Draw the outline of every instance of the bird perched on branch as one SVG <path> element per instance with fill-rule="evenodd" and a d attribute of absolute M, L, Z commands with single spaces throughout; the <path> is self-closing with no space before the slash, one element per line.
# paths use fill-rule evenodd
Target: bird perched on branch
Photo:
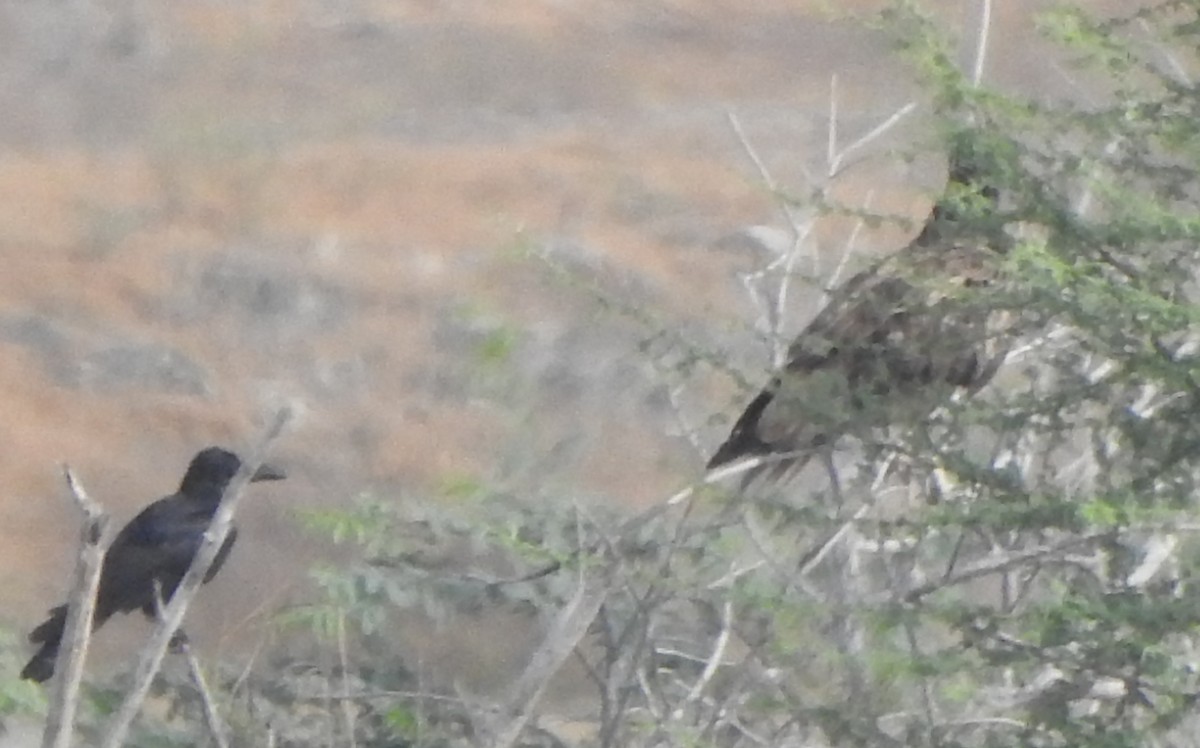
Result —
<path fill-rule="evenodd" d="M 1005 355 L 1005 314 L 990 307 L 977 291 L 999 279 L 1000 261 L 1012 243 L 994 219 L 998 194 L 984 180 L 973 158 L 960 153 L 952 157 L 947 187 L 918 236 L 906 247 L 860 273 L 832 292 L 829 302 L 789 346 L 785 364 L 749 404 L 708 463 L 709 470 L 725 467 L 748 457 L 762 458 L 756 466 L 748 462 L 742 486 L 761 476 L 780 477 L 803 466 L 820 448 L 828 448 L 841 436 L 925 416 L 956 389 L 976 390 L 993 377 Z"/>
<path fill-rule="evenodd" d="M 103 563 L 94 613 L 93 628 L 97 628 L 116 612 L 128 613 L 140 609 L 147 617 L 156 618 L 157 597 L 160 593 L 164 603 L 169 600 L 181 582 L 198 550 L 226 488 L 241 466 L 241 460 L 234 454 L 216 446 L 201 451 L 191 460 L 178 491 L 147 506 L 121 530 L 107 550 Z M 51 610 L 48 618 L 28 635 L 30 642 L 42 645 L 21 671 L 21 678 L 43 683 L 52 676 L 66 620 L 67 606 L 61 605 Z M 203 581 L 207 583 L 217 574 L 227 558 L 237 537 L 236 528 L 231 528 Z M 285 477 L 281 471 L 264 464 L 254 474 L 250 481 L 280 480 Z"/>

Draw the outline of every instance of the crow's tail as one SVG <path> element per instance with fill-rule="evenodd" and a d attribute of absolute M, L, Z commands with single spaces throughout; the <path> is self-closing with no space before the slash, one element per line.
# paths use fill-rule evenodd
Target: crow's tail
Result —
<path fill-rule="evenodd" d="M 40 683 L 49 680 L 53 675 L 58 653 L 59 643 L 57 642 L 44 644 L 25 665 L 20 674 L 22 679 Z"/>
<path fill-rule="evenodd" d="M 28 638 L 33 643 L 42 645 L 21 671 L 21 679 L 43 682 L 49 679 L 53 674 L 59 647 L 65 626 L 67 611 L 67 605 L 62 605 L 50 610 L 48 618 L 31 632 Z"/>

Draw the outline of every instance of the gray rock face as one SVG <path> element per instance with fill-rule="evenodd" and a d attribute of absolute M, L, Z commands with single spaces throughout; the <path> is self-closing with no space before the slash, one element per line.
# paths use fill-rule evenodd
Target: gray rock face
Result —
<path fill-rule="evenodd" d="M 83 331 L 43 315 L 0 315 L 0 341 L 26 348 L 38 356 L 49 378 L 59 386 L 103 392 L 140 391 L 151 393 L 208 396 L 211 392 L 205 368 L 175 348 L 155 343 L 119 342 L 97 345 L 93 341 L 106 336 Z"/>
<path fill-rule="evenodd" d="M 10 343 L 30 349 L 48 361 L 59 360 L 66 356 L 69 348 L 68 334 L 59 325 L 43 316 L 35 314 L 10 314 L 0 316 L 0 341 Z"/>
<path fill-rule="evenodd" d="M 104 392 L 135 390 L 159 393 L 204 396 L 211 394 L 205 370 L 194 361 L 177 350 L 156 344 L 140 345 L 120 345 L 96 351 L 81 359 L 69 376 L 69 383 L 88 390 Z"/>
<path fill-rule="evenodd" d="M 187 316 L 200 319 L 221 313 L 231 313 L 253 326 L 256 330 L 277 335 L 304 335 L 327 331 L 344 323 L 347 318 L 350 304 L 349 297 L 342 289 L 313 277 L 295 273 L 277 265 L 225 255 L 208 263 L 192 281 L 186 294 Z"/>

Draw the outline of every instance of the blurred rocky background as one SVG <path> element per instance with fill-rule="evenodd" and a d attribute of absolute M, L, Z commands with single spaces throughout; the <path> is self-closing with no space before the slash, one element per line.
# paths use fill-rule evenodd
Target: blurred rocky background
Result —
<path fill-rule="evenodd" d="M 560 0 L 173 0 L 68 0 L 46 3 L 0 1 L 0 363 L 5 437 L 0 456 L 2 623 L 23 631 L 64 594 L 77 525 L 57 470 L 65 460 L 122 522 L 144 503 L 173 490 L 191 453 L 212 442 L 245 449 L 273 407 L 295 401 L 304 413 L 275 458 L 291 473 L 289 482 L 257 489 L 243 508 L 241 546 L 191 615 L 192 640 L 211 653 L 245 646 L 266 614 L 304 594 L 307 568 L 325 550 L 299 528 L 295 509 L 344 505 L 358 495 L 438 497 L 463 478 L 484 480 L 515 465 L 564 489 L 563 502 L 589 496 L 634 507 L 659 499 L 696 473 L 741 398 L 730 381 L 704 391 L 672 392 L 646 350 L 651 331 L 597 303 L 597 292 L 734 359 L 751 379 L 770 363 L 739 276 L 760 264 L 763 243 L 788 241 L 778 204 L 746 152 L 748 143 L 780 185 L 800 193 L 827 186 L 845 203 L 919 219 L 943 176 L 935 158 L 907 163 L 889 152 L 932 147 L 919 91 L 879 28 L 881 2 L 650 0 L 633 4 Z M 1007 0 L 995 8 L 986 78 L 994 84 L 1056 97 L 1082 95 L 1087 86 L 1046 60 L 1032 18 L 1047 2 Z M 856 140 L 912 101 L 917 109 L 868 148 L 861 166 L 825 186 L 831 94 L 835 88 L 839 142 Z M 98 669 L 128 657 L 145 625 L 120 621 L 98 637 Z M 817 259 L 832 267 L 844 249 L 848 219 L 828 218 L 819 223 Z M 905 230 L 886 225 L 861 235 L 858 246 L 882 253 L 903 243 Z M 974 3 L 933 2 L 950 28 L 975 29 Z M 469 670 L 472 650 L 444 642 L 426 655 Z M 573 284 L 528 257 L 532 248 L 595 283 Z"/>

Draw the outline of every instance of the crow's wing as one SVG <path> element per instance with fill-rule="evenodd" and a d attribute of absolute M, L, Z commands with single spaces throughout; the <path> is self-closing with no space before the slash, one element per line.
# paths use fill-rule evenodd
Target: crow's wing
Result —
<path fill-rule="evenodd" d="M 213 514 L 213 506 L 192 501 L 181 495 L 175 495 L 158 501 L 147 507 L 125 526 L 114 540 L 105 558 L 98 598 L 98 613 L 129 612 L 140 608 L 153 615 L 156 581 L 165 600 L 173 594 L 202 543 Z M 209 581 L 219 570 L 236 539 L 236 532 L 231 529 L 204 581 Z"/>

